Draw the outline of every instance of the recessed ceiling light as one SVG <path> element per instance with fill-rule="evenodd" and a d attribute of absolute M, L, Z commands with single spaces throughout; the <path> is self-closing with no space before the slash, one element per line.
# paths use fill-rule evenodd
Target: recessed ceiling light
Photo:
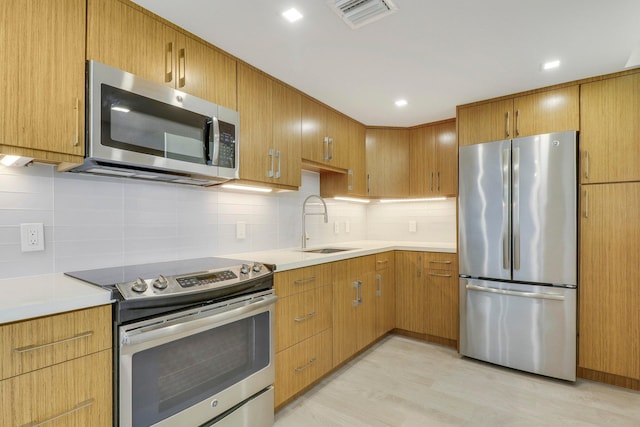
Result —
<path fill-rule="evenodd" d="M 400 99 L 394 102 L 397 107 L 403 107 L 407 105 L 409 103 L 404 99 Z"/>
<path fill-rule="evenodd" d="M 560 61 L 559 60 L 555 60 L 553 61 L 547 62 L 543 64 L 543 70 L 548 70 L 553 69 L 559 67 L 560 63 Z"/>
<path fill-rule="evenodd" d="M 297 9 L 293 8 L 291 8 L 282 13 L 282 17 L 283 16 L 290 22 L 294 22 L 302 18 L 303 16 Z"/>

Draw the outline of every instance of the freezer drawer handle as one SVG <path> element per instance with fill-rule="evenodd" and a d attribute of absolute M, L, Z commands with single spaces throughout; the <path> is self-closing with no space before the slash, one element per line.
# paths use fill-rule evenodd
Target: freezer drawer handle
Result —
<path fill-rule="evenodd" d="M 541 299 L 545 299 L 563 301 L 565 300 L 565 296 L 556 294 L 541 293 L 521 291 L 517 291 L 501 289 L 490 287 L 482 287 L 474 285 L 467 284 L 465 289 L 483 292 L 494 293 L 502 295 L 516 296 L 528 298 Z"/>

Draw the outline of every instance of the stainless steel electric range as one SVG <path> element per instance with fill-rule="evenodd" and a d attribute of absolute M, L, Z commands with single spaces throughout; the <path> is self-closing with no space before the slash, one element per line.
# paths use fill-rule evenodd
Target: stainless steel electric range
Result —
<path fill-rule="evenodd" d="M 274 305 L 277 298 L 273 290 L 273 273 L 270 265 L 219 258 L 194 259 L 70 272 L 65 274 L 110 290 L 114 301 L 114 424 L 121 426 L 212 426 L 221 427 L 243 425 L 265 427 L 273 425 L 274 348 L 273 343 Z"/>

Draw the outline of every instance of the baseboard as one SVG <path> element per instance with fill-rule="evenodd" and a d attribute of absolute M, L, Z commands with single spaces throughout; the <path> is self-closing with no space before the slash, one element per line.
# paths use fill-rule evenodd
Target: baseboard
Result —
<path fill-rule="evenodd" d="M 594 381 L 635 390 L 640 392 L 640 380 L 617 375 L 598 371 L 580 367 L 577 368 L 577 377 Z"/>

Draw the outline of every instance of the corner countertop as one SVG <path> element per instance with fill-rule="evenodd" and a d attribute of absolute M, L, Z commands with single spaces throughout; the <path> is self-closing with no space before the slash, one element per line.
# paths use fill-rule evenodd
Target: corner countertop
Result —
<path fill-rule="evenodd" d="M 0 324 L 12 322 L 107 304 L 112 303 L 111 292 L 67 276 L 62 273 L 4 279 L 0 279 L 0 288 L 8 290 L 0 301 Z"/>
<path fill-rule="evenodd" d="M 315 265 L 324 263 L 337 261 L 394 250 L 456 253 L 456 243 L 436 242 L 381 241 L 367 241 L 356 241 L 322 245 L 317 247 L 310 247 L 305 250 L 327 247 L 334 248 L 348 248 L 349 250 L 327 254 L 323 254 L 304 252 L 299 248 L 295 248 L 224 255 L 225 258 L 248 260 L 274 265 L 277 272 Z"/>
<path fill-rule="evenodd" d="M 0 302 L 0 324 L 18 321 L 112 303 L 111 292 L 60 273 L 4 279 L 0 279 L 0 288 L 8 290 Z M 304 252 L 299 248 L 217 255 L 226 258 L 255 261 L 274 265 L 277 272 L 325 263 L 338 261 L 393 250 L 401 250 L 456 253 L 456 245 L 451 243 L 386 241 L 353 241 L 336 244 L 328 244 L 319 247 L 346 248 L 350 250 L 328 254 L 321 254 Z"/>

